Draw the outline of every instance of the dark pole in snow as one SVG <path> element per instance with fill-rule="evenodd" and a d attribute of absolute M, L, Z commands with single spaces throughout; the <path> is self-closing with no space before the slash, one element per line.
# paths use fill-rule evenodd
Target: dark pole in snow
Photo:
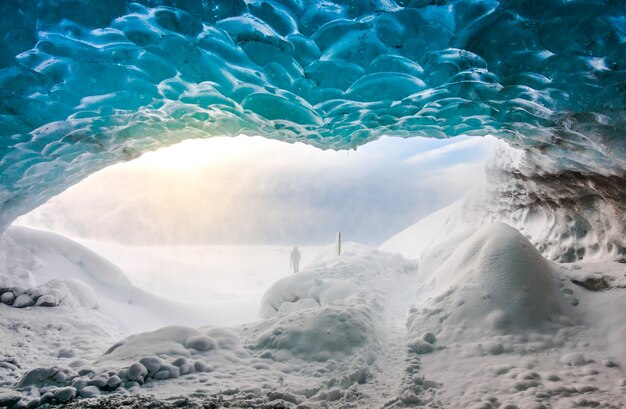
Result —
<path fill-rule="evenodd" d="M 337 251 L 337 255 L 341 255 L 341 231 L 339 230 L 337 234 L 336 245 Z"/>

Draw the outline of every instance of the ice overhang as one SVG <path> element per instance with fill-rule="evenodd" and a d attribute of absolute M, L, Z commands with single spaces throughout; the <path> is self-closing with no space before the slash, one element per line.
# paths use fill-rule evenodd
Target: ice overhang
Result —
<path fill-rule="evenodd" d="M 289 142 L 300 141 L 326 149 L 350 149 L 382 136 L 447 138 L 463 134 L 493 135 L 530 152 L 548 169 L 623 175 L 626 167 L 626 9 L 620 1 L 550 1 L 342 0 L 332 1 L 286 0 L 251 1 L 237 0 L 108 0 L 6 0 L 0 6 L 0 228 L 63 189 L 102 167 L 183 139 L 219 135 L 256 134 Z"/>

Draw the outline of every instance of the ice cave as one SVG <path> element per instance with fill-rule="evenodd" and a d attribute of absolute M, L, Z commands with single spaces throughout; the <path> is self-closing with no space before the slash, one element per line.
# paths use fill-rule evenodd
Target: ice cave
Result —
<path fill-rule="evenodd" d="M 626 408 L 626 3 L 615 0 L 1 0 L 0 12 L 0 407 L 13 408 L 438 408 L 515 409 Z M 279 144 L 332 152 L 386 151 L 379 144 L 389 140 L 494 140 L 478 182 L 456 170 L 468 193 L 431 214 L 410 221 L 372 246 L 349 241 L 341 247 L 325 247 L 296 274 L 267 276 L 254 290 L 263 292 L 255 318 L 233 326 L 210 319 L 229 309 L 225 303 L 196 308 L 181 299 L 173 301 L 147 290 L 126 267 L 154 257 L 135 249 L 119 260 L 109 257 L 106 246 L 94 247 L 72 237 L 22 224 L 57 196 L 71 203 L 71 189 L 114 167 L 187 140 L 210 140 L 264 137 Z M 391 177 L 378 179 L 379 187 L 418 176 L 398 170 Z M 233 279 L 227 265 L 216 252 L 207 263 L 223 266 L 220 278 Z M 376 179 L 378 167 L 361 165 L 359 180 Z M 389 201 L 380 206 L 388 215 L 410 211 Z M 269 154 L 265 161 L 283 163 L 290 154 Z M 176 197 L 176 172 L 165 171 L 172 179 L 170 195 Z M 216 149 L 205 161 L 216 161 L 223 152 Z M 291 162 L 316 162 L 296 155 Z M 308 170 L 324 175 L 323 164 Z M 124 184 L 124 175 L 107 179 Z M 104 189 L 107 182 L 89 182 Z"/>

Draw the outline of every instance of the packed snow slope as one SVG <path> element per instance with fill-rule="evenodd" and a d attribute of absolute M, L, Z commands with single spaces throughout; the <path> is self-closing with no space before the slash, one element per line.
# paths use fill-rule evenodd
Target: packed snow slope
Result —
<path fill-rule="evenodd" d="M 124 0 L 8 0 L 0 4 L 0 228 L 87 175 L 117 161 L 128 160 L 145 151 L 187 138 L 221 135 L 252 134 L 335 149 L 354 148 L 381 135 L 451 137 L 462 134 L 493 135 L 537 154 L 537 164 L 551 169 L 624 176 L 624 121 L 626 65 L 626 9 L 621 1 L 575 0 L 527 1 L 465 0 L 439 1 L 405 0 L 209 0 L 139 0 L 135 2 Z"/>

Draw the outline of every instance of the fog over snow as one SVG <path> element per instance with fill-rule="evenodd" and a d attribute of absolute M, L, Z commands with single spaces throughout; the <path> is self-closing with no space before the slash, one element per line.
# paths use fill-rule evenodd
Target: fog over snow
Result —
<path fill-rule="evenodd" d="M 384 138 L 353 151 L 323 151 L 305 144 L 290 144 L 258 137 L 239 136 L 234 138 L 214 138 L 188 141 L 147 154 L 133 161 L 112 166 L 91 176 L 53 199 L 38 209 L 20 218 L 17 223 L 54 230 L 71 236 L 131 244 L 323 244 L 331 242 L 339 228 L 347 239 L 375 246 L 396 232 L 462 196 L 468 189 L 481 183 L 484 178 L 483 161 L 494 142 L 493 138 L 455 138 L 451 140 Z"/>

